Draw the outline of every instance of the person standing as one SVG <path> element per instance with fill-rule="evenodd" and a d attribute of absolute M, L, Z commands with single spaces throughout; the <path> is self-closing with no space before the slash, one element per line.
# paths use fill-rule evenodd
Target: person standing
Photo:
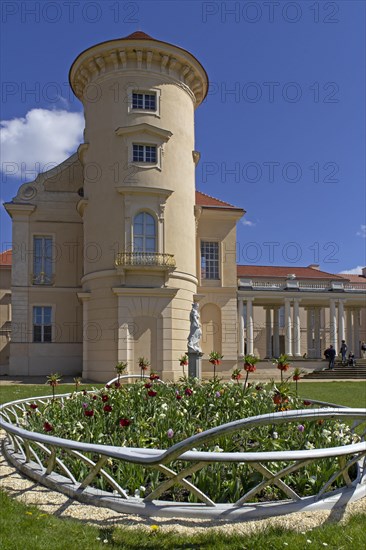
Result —
<path fill-rule="evenodd" d="M 342 358 L 342 365 L 347 364 L 346 353 L 348 349 L 348 348 L 346 344 L 345 340 L 342 340 L 341 344 L 340 351 Z"/>
<path fill-rule="evenodd" d="M 334 370 L 334 367 L 336 352 L 332 344 L 331 346 L 330 344 L 329 348 L 326 349 L 324 353 L 325 356 L 328 360 L 328 367 L 330 370 Z"/>
<path fill-rule="evenodd" d="M 365 359 L 366 357 L 366 345 L 365 341 L 362 341 L 361 344 L 361 348 L 362 358 Z"/>

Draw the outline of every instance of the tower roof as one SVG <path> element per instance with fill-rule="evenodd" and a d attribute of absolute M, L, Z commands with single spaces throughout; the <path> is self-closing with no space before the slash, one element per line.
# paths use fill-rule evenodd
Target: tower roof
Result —
<path fill-rule="evenodd" d="M 122 38 L 123 39 L 144 39 L 155 40 L 154 38 L 147 34 L 142 31 L 136 31 L 127 36 Z"/>

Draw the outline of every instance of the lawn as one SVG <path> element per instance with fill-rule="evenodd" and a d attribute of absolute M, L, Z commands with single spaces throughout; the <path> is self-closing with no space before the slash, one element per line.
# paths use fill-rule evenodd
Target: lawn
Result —
<path fill-rule="evenodd" d="M 366 381 L 359 381 L 341 382 L 337 381 L 329 382 L 311 382 L 299 381 L 299 395 L 305 398 L 335 403 L 341 405 L 346 405 L 352 407 L 366 407 Z M 17 384 L 5 385 L 0 383 L 0 404 L 13 400 L 33 396 L 48 395 L 52 394 L 51 388 L 47 385 L 39 385 Z M 57 388 L 56 394 L 72 392 L 75 388 L 73 384 L 60 384 Z M 103 384 L 81 385 L 79 389 L 83 389 L 102 388 Z"/>
<path fill-rule="evenodd" d="M 264 531 L 248 536 L 237 534 L 230 535 L 214 532 L 199 533 L 192 535 L 181 535 L 164 532 L 164 528 L 159 527 L 156 531 L 143 529 L 131 530 L 120 526 L 103 529 L 99 527 L 87 525 L 79 521 L 62 519 L 44 513 L 34 507 L 26 506 L 8 497 L 4 492 L 0 492 L 0 547 L 5 550 L 28 550 L 95 549 L 112 547 L 116 549 L 130 550 L 156 549 L 163 550 L 206 550 L 210 549 L 221 550 L 260 550 L 264 548 L 277 550 L 285 548 L 301 550 L 307 548 L 337 550 L 351 548 L 355 550 L 366 548 L 366 515 L 353 516 L 346 524 L 330 522 L 312 530 L 296 533 L 280 528 L 269 528 Z M 310 383 L 301 381 L 299 385 L 300 396 L 356 407 L 366 407 L 366 382 L 315 382 Z M 0 403 L 12 400 L 39 395 L 49 395 L 52 389 L 44 385 L 0 385 Z M 57 389 L 57 393 L 65 393 L 74 390 L 73 385 L 60 384 Z"/>

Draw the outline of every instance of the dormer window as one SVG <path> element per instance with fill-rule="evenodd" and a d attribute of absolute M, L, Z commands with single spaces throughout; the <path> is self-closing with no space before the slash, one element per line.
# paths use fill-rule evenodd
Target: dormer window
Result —
<path fill-rule="evenodd" d="M 132 110 L 141 110 L 156 111 L 156 93 L 144 93 L 132 92 Z"/>
<path fill-rule="evenodd" d="M 145 163 L 156 164 L 157 162 L 157 147 L 151 145 L 133 144 L 133 162 Z"/>

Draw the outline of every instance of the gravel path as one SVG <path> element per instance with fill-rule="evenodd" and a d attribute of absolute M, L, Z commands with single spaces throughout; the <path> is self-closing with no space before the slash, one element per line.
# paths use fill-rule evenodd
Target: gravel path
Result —
<path fill-rule="evenodd" d="M 58 492 L 52 491 L 24 477 L 6 461 L 5 457 L 0 452 L 0 473 L 1 487 L 9 496 L 29 505 L 35 505 L 42 511 L 61 518 L 74 518 L 90 524 L 106 527 L 112 527 L 119 526 L 130 529 L 142 528 L 150 531 L 150 525 L 156 524 L 165 531 L 181 532 L 187 535 L 200 531 L 215 530 L 221 530 L 228 534 L 233 533 L 247 535 L 267 527 L 269 525 L 288 528 L 302 532 L 307 531 L 324 523 L 345 521 L 352 513 L 366 513 L 366 497 L 345 507 L 331 511 L 303 512 L 254 521 L 223 523 L 201 519 L 183 519 L 146 518 L 135 515 L 124 514 L 103 508 L 82 504 L 75 501 Z M 4 432 L 0 432 L 0 445 L 4 438 Z"/>

